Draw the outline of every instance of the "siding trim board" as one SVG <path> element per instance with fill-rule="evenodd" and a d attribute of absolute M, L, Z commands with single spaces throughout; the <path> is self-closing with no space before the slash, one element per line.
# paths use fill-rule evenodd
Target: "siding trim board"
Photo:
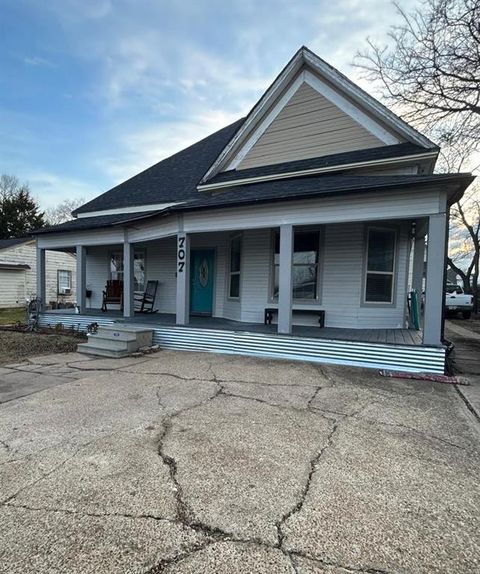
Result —
<path fill-rule="evenodd" d="M 431 160 L 437 158 L 438 152 L 428 152 L 426 153 L 382 159 L 354 162 L 321 167 L 258 176 L 246 177 L 239 177 L 231 180 L 212 183 L 200 184 L 196 187 L 200 191 L 205 191 L 220 190 L 226 188 L 238 186 L 250 183 L 257 183 L 283 179 L 289 179 L 298 177 L 332 172 L 358 169 L 362 168 L 387 166 L 408 164 L 414 162 L 419 163 L 426 160 Z M 241 174 L 241 170 L 237 173 Z"/>
<path fill-rule="evenodd" d="M 149 323 L 147 327 L 153 329 L 153 342 L 166 349 L 253 356 L 289 360 L 353 366 L 380 369 L 388 369 L 412 372 L 444 373 L 446 352 L 443 347 L 415 346 L 373 343 L 302 337 L 288 335 L 266 334 L 216 329 L 154 325 Z M 116 322 L 103 316 L 91 316 L 51 313 L 41 313 L 39 322 L 42 327 L 60 323 L 67 327 L 85 331 L 88 325 L 95 322 L 102 326 Z M 143 325 L 139 320 L 135 325 Z"/>

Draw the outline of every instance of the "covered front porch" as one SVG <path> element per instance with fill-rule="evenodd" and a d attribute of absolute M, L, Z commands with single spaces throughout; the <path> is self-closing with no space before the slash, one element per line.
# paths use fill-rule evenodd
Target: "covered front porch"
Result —
<path fill-rule="evenodd" d="M 228 326 L 234 330 L 288 334 L 303 333 L 317 338 L 319 320 L 325 334 L 343 337 L 347 329 L 352 333 L 346 340 L 397 342 L 409 344 L 441 345 L 441 307 L 443 287 L 443 251 L 439 242 L 430 243 L 425 290 L 424 283 L 425 235 L 434 231 L 430 221 L 419 219 L 356 222 L 337 224 L 297 226 L 284 224 L 277 227 L 201 233 L 179 233 L 175 236 L 127 242 L 76 246 L 77 266 L 77 308 L 81 315 L 100 313 L 103 307 L 126 320 L 137 320 L 135 299 L 153 283 L 155 297 L 150 308 L 157 315 L 151 320 L 167 324 L 196 326 L 208 317 L 218 327 Z M 425 291 L 424 315 L 412 317 L 407 296 L 413 289 L 420 300 Z M 121 296 L 115 301 L 106 303 L 104 293 L 110 283 L 115 283 Z M 42 281 L 42 249 L 39 249 L 38 293 L 44 292 Z M 49 310 L 49 302 L 45 301 L 44 309 Z M 147 314 L 142 314 L 142 320 L 149 320 Z M 272 325 L 264 325 L 267 316 Z"/>
<path fill-rule="evenodd" d="M 61 323 L 82 328 L 93 322 L 104 323 L 123 321 L 151 325 L 156 339 L 163 347 L 250 354 L 368 366 L 444 372 L 445 348 L 442 341 L 442 319 L 445 249 L 448 216 L 437 192 L 432 191 L 430 200 L 402 191 L 387 205 L 378 201 L 378 194 L 355 196 L 341 200 L 326 198 L 280 204 L 206 211 L 93 231 L 67 233 L 38 238 L 38 294 L 44 299 L 44 249 L 75 248 L 77 260 L 77 314 L 44 312 L 42 324 Z M 158 287 L 152 315 L 135 313 L 135 293 L 144 290 L 148 281 L 156 281 Z M 108 304 L 106 313 L 102 313 L 102 292 L 110 279 L 122 284 L 122 300 L 118 306 Z M 409 310 L 408 295 L 413 289 L 423 302 L 423 314 L 415 322 Z M 268 309 L 272 311 L 273 324 L 264 325 Z M 324 327 L 319 329 L 319 314 L 324 318 Z"/>

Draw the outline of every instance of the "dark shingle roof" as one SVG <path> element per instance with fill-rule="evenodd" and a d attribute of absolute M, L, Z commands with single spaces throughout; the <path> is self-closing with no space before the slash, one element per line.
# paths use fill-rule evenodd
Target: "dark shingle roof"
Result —
<path fill-rule="evenodd" d="M 30 237 L 23 237 L 19 238 L 15 238 L 5 239 L 0 240 L 0 249 L 3 249 L 13 247 L 32 240 L 32 238 Z"/>
<path fill-rule="evenodd" d="M 222 150 L 245 120 L 241 119 L 236 122 L 151 167 L 108 191 L 80 207 L 73 213 L 78 214 L 115 208 L 124 208 L 133 206 L 196 200 L 198 196 L 197 184 Z M 375 159 L 383 159 L 426 152 L 425 148 L 408 143 L 329 155 L 321 157 L 242 170 L 220 173 L 207 183 L 227 182 L 235 179 L 251 177 L 338 165 Z"/>
<path fill-rule="evenodd" d="M 352 163 L 393 158 L 419 154 L 431 151 L 412 143 L 400 143 L 402 144 L 391 145 L 334 154 L 302 160 L 293 161 L 245 169 L 222 172 L 208 180 L 204 185 L 234 181 L 238 179 L 243 179 L 276 174 L 282 174 L 291 172 L 336 166 L 340 166 Z"/>
<path fill-rule="evenodd" d="M 36 233 L 75 231 L 105 227 L 127 225 L 134 221 L 179 212 L 254 204 L 265 202 L 274 202 L 305 198 L 382 190 L 386 191 L 395 189 L 439 184 L 463 191 L 474 178 L 469 174 L 398 175 L 372 176 L 335 174 L 337 175 L 320 175 L 237 186 L 228 190 L 211 194 L 196 192 L 195 199 L 158 211 L 105 216 L 79 218 L 55 227 L 40 230 Z"/>
<path fill-rule="evenodd" d="M 133 206 L 182 201 L 190 199 L 198 194 L 196 187 L 201 178 L 244 121 L 240 119 L 234 123 L 164 160 L 122 183 L 80 207 L 73 213 L 80 213 Z"/>
<path fill-rule="evenodd" d="M 130 213 L 103 215 L 105 216 L 87 217 L 80 217 L 55 226 L 47 227 L 35 231 L 35 234 L 49 233 L 54 232 L 77 231 L 108 227 L 114 225 L 121 225 L 121 224 L 142 219 L 147 218 L 158 213 L 158 209 L 153 211 Z"/>
<path fill-rule="evenodd" d="M 449 185 L 453 188 L 458 187 L 464 189 L 475 179 L 471 174 L 461 173 L 454 174 L 406 175 L 369 175 L 329 174 L 270 181 L 236 186 L 220 192 L 212 193 L 183 204 L 172 207 L 165 211 L 173 212 L 190 211 L 197 209 L 269 202 L 348 193 L 359 193 L 368 191 L 389 190 L 438 184 Z"/>

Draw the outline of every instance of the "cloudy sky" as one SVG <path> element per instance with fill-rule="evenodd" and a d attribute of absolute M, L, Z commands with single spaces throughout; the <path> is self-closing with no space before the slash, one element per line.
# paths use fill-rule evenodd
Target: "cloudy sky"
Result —
<path fill-rule="evenodd" d="M 244 115 L 254 104 L 295 51 L 304 44 L 352 78 L 358 81 L 358 72 L 351 65 L 355 51 L 364 47 L 367 36 L 380 41 L 385 40 L 389 25 L 399 21 L 389 0 L 49 0 L 0 0 L 0 172 L 15 175 L 28 183 L 43 207 L 49 207 L 66 198 L 80 197 L 91 198 L 132 175 Z M 400 0 L 407 10 L 416 4 L 416 0 Z"/>

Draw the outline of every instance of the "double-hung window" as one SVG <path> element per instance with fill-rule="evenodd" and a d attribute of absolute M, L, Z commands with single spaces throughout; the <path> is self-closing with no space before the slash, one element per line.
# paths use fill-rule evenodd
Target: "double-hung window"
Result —
<path fill-rule="evenodd" d="M 144 291 L 146 282 L 145 265 L 145 250 L 135 250 L 134 255 L 134 290 L 139 291 Z M 110 253 L 109 274 L 110 279 L 123 281 L 124 277 L 124 268 L 123 251 L 113 251 Z"/>
<path fill-rule="evenodd" d="M 392 229 L 369 228 L 367 236 L 366 271 L 364 301 L 366 303 L 393 303 L 394 295 L 395 258 L 396 246 L 396 231 Z"/>
<path fill-rule="evenodd" d="M 318 230 L 309 231 L 299 230 L 295 230 L 294 235 L 293 274 L 293 298 L 297 300 L 317 300 L 319 297 L 319 255 L 320 233 Z M 280 240 L 278 231 L 275 235 L 274 260 L 274 271 L 273 300 L 278 299 L 279 286 L 279 282 Z"/>
<path fill-rule="evenodd" d="M 230 258 L 229 277 L 228 296 L 232 299 L 240 299 L 240 285 L 241 263 L 241 256 L 242 238 L 240 234 L 230 239 Z"/>
<path fill-rule="evenodd" d="M 72 272 L 69 270 L 57 270 L 57 293 L 61 295 L 66 295 L 71 293 L 72 285 Z"/>

